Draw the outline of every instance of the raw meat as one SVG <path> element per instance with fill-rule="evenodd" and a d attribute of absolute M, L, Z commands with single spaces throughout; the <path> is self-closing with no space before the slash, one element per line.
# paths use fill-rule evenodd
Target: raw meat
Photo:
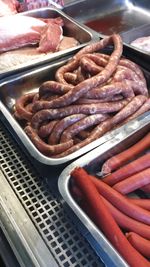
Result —
<path fill-rule="evenodd" d="M 44 53 L 39 53 L 35 47 L 26 47 L 18 49 L 11 51 L 10 51 L 0 54 L 0 73 L 13 70 L 19 67 L 22 67 L 26 65 L 27 63 L 27 62 L 31 64 L 31 62 L 34 63 L 34 61 L 39 60 L 39 61 L 44 59 L 46 60 L 52 52 Z M 61 42 L 59 48 L 58 46 L 58 51 L 71 48 L 72 47 L 79 44 L 79 42 L 75 39 L 71 37 L 68 37 L 64 36 Z"/>
<path fill-rule="evenodd" d="M 18 13 L 17 12 L 17 10 L 19 6 L 19 2 L 16 0 L 0 0 L 0 17 L 3 16 L 14 14 Z"/>
<path fill-rule="evenodd" d="M 28 45 L 33 44 L 39 43 L 41 35 L 41 32 L 46 25 L 46 23 L 39 19 L 38 19 L 31 17 L 20 15 L 13 15 L 11 16 L 5 16 L 0 18 L 0 52 L 3 52 L 11 50 Z"/>
<path fill-rule="evenodd" d="M 41 38 L 39 44 L 38 51 L 41 52 L 54 52 L 58 50 L 58 48 L 59 44 L 63 37 L 63 31 L 62 29 L 63 23 L 62 19 L 58 17 L 58 18 L 51 20 L 50 20 L 44 29 L 41 34 Z"/>
<path fill-rule="evenodd" d="M 132 45 L 147 52 L 150 52 L 150 36 L 146 36 L 148 37 L 142 37 L 137 39 L 132 42 L 131 41 L 131 45 Z"/>
<path fill-rule="evenodd" d="M 4 52 L 31 45 L 36 44 L 40 45 L 36 51 L 41 52 L 47 53 L 48 52 L 54 52 L 58 49 L 59 44 L 63 37 L 62 32 L 63 34 L 62 26 L 64 21 L 60 17 L 53 19 L 39 19 L 31 17 L 21 15 L 14 15 L 10 16 L 0 17 L 0 53 Z"/>

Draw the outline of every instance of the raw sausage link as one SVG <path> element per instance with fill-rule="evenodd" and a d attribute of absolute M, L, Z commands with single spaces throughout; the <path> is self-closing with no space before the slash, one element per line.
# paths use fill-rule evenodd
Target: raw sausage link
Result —
<path fill-rule="evenodd" d="M 98 66 L 90 59 L 85 56 L 81 58 L 80 61 L 80 65 L 83 70 L 91 74 L 92 76 L 97 74 L 103 70 L 103 67 Z"/>
<path fill-rule="evenodd" d="M 107 64 L 109 57 L 110 56 L 98 53 L 95 53 L 91 54 L 86 54 L 85 57 L 92 60 L 96 64 L 101 67 L 105 67 Z M 83 58 L 82 56 L 81 59 Z"/>
<path fill-rule="evenodd" d="M 31 103 L 30 103 L 26 105 L 25 108 L 27 112 L 31 112 L 32 114 L 32 108 L 33 104 Z"/>
<path fill-rule="evenodd" d="M 123 122 L 124 124 L 136 118 L 149 110 L 150 110 L 150 98 L 148 98 L 142 106 L 134 113 L 130 116 Z"/>
<path fill-rule="evenodd" d="M 113 81 L 117 82 L 122 81 L 126 80 L 124 79 L 135 81 L 140 81 L 140 79 L 138 75 L 133 71 L 131 69 L 129 70 L 128 68 L 124 67 L 118 65 L 115 73 L 113 79 Z"/>
<path fill-rule="evenodd" d="M 84 105 L 72 105 L 65 108 L 55 109 L 45 109 L 38 112 L 34 114 L 31 121 L 32 127 L 36 129 L 39 128 L 40 124 L 45 121 L 47 120 L 58 119 L 74 114 L 85 114 L 90 115 L 88 114 L 105 113 L 111 113 L 116 112 L 123 108 L 127 103 L 126 99 L 121 101 L 101 103 L 95 103 L 90 105 L 86 104 Z"/>
<path fill-rule="evenodd" d="M 39 94 L 40 98 L 44 95 L 48 93 L 57 94 L 63 95 L 64 94 L 69 91 L 69 90 L 73 88 L 73 86 L 60 83 L 53 81 L 48 81 L 44 82 L 40 87 L 39 90 Z"/>
<path fill-rule="evenodd" d="M 78 52 L 77 51 L 76 55 L 72 58 L 77 59 L 81 58 L 81 56 L 88 53 L 92 53 L 100 50 L 104 48 L 108 45 L 113 43 L 115 38 L 119 36 L 117 35 L 114 34 L 114 35 L 106 37 L 103 39 L 102 39 L 99 41 L 88 45 L 83 48 Z M 120 40 L 119 43 L 122 47 L 122 39 L 120 43 Z"/>
<path fill-rule="evenodd" d="M 56 120 L 54 120 L 49 122 L 45 125 L 43 125 L 39 128 L 38 133 L 38 134 L 41 138 L 45 138 L 45 137 L 49 136 L 53 129 L 57 122 L 58 124 L 58 121 Z"/>
<path fill-rule="evenodd" d="M 33 98 L 35 95 L 35 93 L 29 93 L 31 94 L 27 94 L 20 97 L 16 102 L 15 106 L 17 114 L 19 114 L 20 118 L 24 119 L 28 121 L 30 121 L 33 114 L 30 111 L 26 110 L 26 105 L 32 102 Z"/>
<path fill-rule="evenodd" d="M 53 132 L 52 130 L 51 134 L 48 139 L 48 143 L 53 145 L 59 143 L 60 137 L 63 131 L 68 127 L 78 121 L 85 117 L 87 115 L 81 114 L 73 114 L 73 115 L 66 117 L 61 120 L 57 123 L 53 129 Z"/>
<path fill-rule="evenodd" d="M 142 95 L 137 95 L 139 96 L 136 96 L 119 112 L 112 118 L 114 125 L 116 125 L 120 123 L 135 112 L 140 108 L 147 99 L 147 97 Z"/>
<path fill-rule="evenodd" d="M 93 114 L 95 115 L 91 115 L 87 117 L 86 117 L 75 123 L 66 129 L 62 134 L 60 142 L 66 142 L 71 139 L 82 130 L 84 130 L 93 125 L 99 124 L 101 122 L 107 119 L 108 119 L 108 115 L 98 114 Z"/>
<path fill-rule="evenodd" d="M 48 93 L 42 96 L 40 101 L 50 101 L 55 99 L 59 97 L 59 95 Z M 33 110 L 33 104 L 32 106 L 32 112 Z"/>
<path fill-rule="evenodd" d="M 51 156 L 55 155 L 59 153 L 61 153 L 73 145 L 73 140 L 69 140 L 69 141 L 65 143 L 59 144 L 53 146 L 49 145 L 42 141 L 36 132 L 31 126 L 26 126 L 24 130 L 29 137 L 33 143 L 37 148 L 37 149 L 45 155 L 47 156 Z"/>
<path fill-rule="evenodd" d="M 87 98 L 104 98 L 104 99 L 108 97 L 113 97 L 114 95 L 121 94 L 126 98 L 131 98 L 135 96 L 133 91 L 130 85 L 127 85 L 124 80 L 124 82 L 120 82 L 112 83 L 111 84 L 96 88 L 93 89 L 89 91 L 86 95 Z"/>
<path fill-rule="evenodd" d="M 60 157 L 64 157 L 78 150 L 84 146 L 89 144 L 93 141 L 99 138 L 105 134 L 107 132 L 112 129 L 111 119 L 109 119 L 101 123 L 97 126 L 94 129 L 89 135 L 86 139 L 75 145 L 68 149 L 64 152 L 53 157 L 57 158 Z"/>
<path fill-rule="evenodd" d="M 55 77 L 56 81 L 57 81 L 63 84 L 67 84 L 68 86 L 68 82 L 64 79 L 64 74 L 67 72 L 72 72 L 78 68 L 79 66 L 79 60 L 77 59 L 73 59 L 70 61 L 65 65 L 64 65 L 57 70 L 55 74 Z"/>
<path fill-rule="evenodd" d="M 77 70 L 77 83 L 79 83 L 90 77 L 88 73 L 87 74 L 84 70 L 83 71 L 79 65 L 79 68 Z"/>
<path fill-rule="evenodd" d="M 139 76 L 140 80 L 142 80 L 145 84 L 146 86 L 146 81 L 142 71 L 138 65 L 130 60 L 124 58 L 120 59 L 119 64 L 121 66 L 123 66 L 127 67 L 127 68 L 132 70 Z"/>
<path fill-rule="evenodd" d="M 33 103 L 38 100 L 39 100 L 39 91 L 37 94 L 36 92 L 33 98 L 32 103 Z"/>
<path fill-rule="evenodd" d="M 111 102 L 115 102 L 121 100 L 123 100 L 123 96 L 121 95 L 116 95 L 112 96 L 104 98 L 97 99 L 87 98 L 81 98 L 74 103 L 76 104 L 89 104 L 100 103 Z"/>
<path fill-rule="evenodd" d="M 131 87 L 133 90 L 135 94 L 136 95 L 140 94 L 146 96 L 148 96 L 148 89 L 146 85 L 141 81 L 135 81 L 127 80 L 128 79 L 124 80 L 124 81 L 127 86 L 131 86 Z"/>
<path fill-rule="evenodd" d="M 70 84 L 75 85 L 77 84 L 77 74 L 75 73 L 70 72 L 66 72 L 65 74 L 64 72 L 64 77 L 66 81 Z"/>
<path fill-rule="evenodd" d="M 93 88 L 107 81 L 115 70 L 118 64 L 120 57 L 122 53 L 122 43 L 121 39 L 119 35 L 113 35 L 112 38 L 114 42 L 114 45 L 115 49 L 112 53 L 109 59 L 107 66 L 98 74 L 84 81 L 77 85 L 72 89 L 64 95 L 60 97 L 59 98 L 49 102 L 45 105 L 44 106 L 44 102 L 40 103 L 40 101 L 36 106 L 36 102 L 33 107 L 35 111 L 45 108 L 45 109 L 50 108 L 63 107 L 68 105 L 74 102 Z"/>

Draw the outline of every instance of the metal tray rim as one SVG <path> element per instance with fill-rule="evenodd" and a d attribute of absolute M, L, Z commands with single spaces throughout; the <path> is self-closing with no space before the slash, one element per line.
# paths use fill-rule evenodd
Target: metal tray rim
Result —
<path fill-rule="evenodd" d="M 64 157 L 58 158 L 56 158 L 48 157 L 42 154 L 34 145 L 22 128 L 9 111 L 2 102 L 1 100 L 0 103 L 0 109 L 3 115 L 9 123 L 21 141 L 27 149 L 32 156 L 40 162 L 45 164 L 48 165 L 57 165 L 65 163 L 74 159 L 90 151 L 99 146 L 118 135 L 126 129 L 126 125 L 124 125 L 107 133 L 98 139 L 94 141 L 74 152 Z M 42 70 L 49 68 L 49 65 L 45 65 L 45 66 L 37 68 L 33 70 L 29 71 L 27 71 L 18 76 L 10 77 L 6 79 L 0 83 L 0 87 L 12 82 L 12 81 L 16 81 L 24 78 L 24 77 L 34 73 L 37 73 Z M 132 123 L 128 123 L 128 132 L 135 130 L 139 126 L 141 119 L 141 117 L 135 119 Z M 56 61 L 53 65 L 53 66 L 58 65 Z"/>
<path fill-rule="evenodd" d="M 125 125 L 123 129 L 127 132 L 125 134 L 121 134 L 119 133 L 113 138 L 107 142 L 89 152 L 85 155 L 76 160 L 65 168 L 61 173 L 58 180 L 58 187 L 59 191 L 63 198 L 71 208 L 77 216 L 90 232 L 96 241 L 100 244 L 106 241 L 107 241 L 106 245 L 108 249 L 109 257 L 111 257 L 114 262 L 116 261 L 116 256 L 119 261 L 119 265 L 117 265 L 121 267 L 125 267 L 129 266 L 126 262 L 120 255 L 113 247 L 105 237 L 102 232 L 98 229 L 92 221 L 79 206 L 72 197 L 69 191 L 69 185 L 70 175 L 72 171 L 76 166 L 80 166 L 81 167 L 86 166 L 90 162 L 101 155 L 102 155 L 109 150 L 113 148 L 124 140 L 133 135 L 138 130 L 142 129 L 142 128 L 150 123 L 150 111 L 139 117 L 140 121 L 140 125 L 139 125 L 138 129 L 132 131 L 132 130 L 128 132 L 128 126 L 133 123 L 132 121 Z M 110 254 L 113 253 L 113 255 Z"/>
<path fill-rule="evenodd" d="M 147 52 L 139 48 L 127 43 L 128 42 L 123 41 L 124 46 L 125 46 L 131 49 L 136 52 L 140 53 L 142 55 L 146 56 L 148 59 L 150 56 L 150 52 Z M 125 35 L 129 34 L 136 30 L 137 31 L 139 31 L 146 28 L 150 27 L 150 24 L 146 24 L 148 23 L 142 25 L 127 31 L 121 34 L 122 38 L 124 38 L 124 34 Z"/>
<path fill-rule="evenodd" d="M 124 132 L 124 125 L 116 129 L 114 129 L 105 134 L 101 137 L 76 151 L 64 157 L 58 158 L 56 158 L 48 157 L 42 154 L 34 145 L 28 137 L 22 128 L 2 102 L 0 99 L 0 109 L 3 115 L 6 119 L 17 135 L 29 152 L 31 156 L 40 162 L 47 165 L 57 165 L 65 163 L 75 159 L 76 158 L 88 152 L 101 145 L 109 140 L 113 138 L 121 132 Z M 59 61 L 54 61 L 53 63 L 40 66 L 31 70 L 28 70 L 18 75 L 11 76 L 6 79 L 3 79 L 0 83 L 0 88 L 5 85 L 10 84 L 10 86 L 12 82 L 16 82 L 20 80 L 24 80 L 24 78 L 33 74 L 35 75 L 36 74 L 49 68 L 50 66 L 53 67 L 57 66 L 58 62 Z M 139 125 L 140 119 L 142 117 L 138 117 L 140 118 L 134 120 L 134 122 L 128 124 L 128 130 L 129 132 L 134 130 L 135 128 L 136 130 Z M 61 59 L 63 63 L 63 64 L 70 58 L 66 56 L 66 57 Z"/>

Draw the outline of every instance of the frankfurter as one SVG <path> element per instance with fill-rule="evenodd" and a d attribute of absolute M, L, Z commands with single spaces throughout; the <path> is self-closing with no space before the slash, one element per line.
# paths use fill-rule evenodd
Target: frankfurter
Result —
<path fill-rule="evenodd" d="M 138 251 L 144 256 L 148 258 L 150 257 L 150 240 L 146 240 L 148 239 L 142 237 L 136 233 L 132 232 L 128 233 L 126 233 L 126 236 L 129 241 L 134 248 Z"/>
<path fill-rule="evenodd" d="M 129 148 L 118 154 L 112 157 L 106 161 L 105 162 L 102 167 L 102 173 L 104 174 L 108 174 L 120 167 L 127 162 L 132 159 L 136 156 L 137 156 L 146 149 L 148 149 L 150 146 L 150 133 L 148 133 L 148 134 L 135 144 Z"/>
<path fill-rule="evenodd" d="M 125 259 L 131 267 L 137 267 L 137 261 L 140 267 L 150 266 L 150 263 L 139 253 L 133 248 L 127 240 L 115 221 L 111 214 L 104 203 L 99 193 L 91 180 L 86 172 L 81 168 L 75 168 L 72 172 L 72 178 L 73 176 L 75 182 L 84 195 L 87 201 L 93 210 L 95 219 L 98 226 L 104 233 L 109 240 L 113 245 Z M 109 224 L 105 223 L 109 221 Z"/>

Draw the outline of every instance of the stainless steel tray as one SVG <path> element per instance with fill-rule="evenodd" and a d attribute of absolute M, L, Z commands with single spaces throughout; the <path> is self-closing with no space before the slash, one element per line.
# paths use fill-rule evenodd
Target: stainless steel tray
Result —
<path fill-rule="evenodd" d="M 84 154 L 98 146 L 106 142 L 112 138 L 120 131 L 122 131 L 122 128 L 118 128 L 107 133 L 100 138 L 96 140 L 76 151 L 64 157 L 58 158 L 51 158 L 43 155 L 34 145 L 25 133 L 21 125 L 17 122 L 13 116 L 14 109 L 14 105 L 17 99 L 21 96 L 25 94 L 30 92 L 37 91 L 41 84 L 45 81 L 50 80 L 54 80 L 55 73 L 58 68 L 66 63 L 69 57 L 63 59 L 46 65 L 42 67 L 36 68 L 34 70 L 30 70 L 25 72 L 20 75 L 16 75 L 0 83 L 0 109 L 4 117 L 12 128 L 12 129 L 19 138 L 19 139 L 27 149 L 31 155 L 39 161 L 47 165 L 56 165 L 65 163 L 70 161 Z M 145 70 L 146 81 L 147 79 L 148 89 L 150 86 L 150 73 Z M 131 129 L 136 129 L 136 124 L 130 125 Z"/>
<path fill-rule="evenodd" d="M 112 155 L 120 152 L 126 147 L 134 143 L 147 133 L 150 129 L 150 112 L 146 112 L 145 116 L 141 116 L 136 120 L 125 125 L 119 133 L 111 140 L 97 148 L 88 153 L 79 159 L 75 161 L 65 168 L 59 177 L 58 184 L 59 190 L 62 196 L 71 208 L 87 229 L 92 236 L 94 240 L 89 239 L 89 241 L 96 251 L 100 258 L 104 260 L 106 266 L 126 267 L 129 266 L 119 254 L 105 237 L 104 235 L 96 226 L 92 221 L 85 213 L 77 203 L 72 196 L 70 190 L 71 173 L 73 169 L 77 166 L 83 167 L 92 174 L 96 174 L 100 169 L 103 162 Z M 136 125 L 136 129 L 131 128 L 133 123 Z M 87 236 L 87 240 L 89 235 L 84 235 Z M 107 256 L 106 258 L 105 253 Z"/>
<path fill-rule="evenodd" d="M 30 71 L 27 71 L 16 77 L 10 78 L 0 84 L 0 109 L 4 117 L 10 125 L 17 136 L 27 149 L 31 155 L 39 161 L 48 165 L 55 165 L 62 164 L 76 158 L 76 157 L 80 156 L 110 139 L 114 135 L 117 130 L 113 131 L 109 133 L 97 140 L 75 152 L 65 157 L 56 159 L 47 157 L 40 153 L 33 144 L 27 136 L 22 128 L 12 115 L 14 110 L 14 106 L 15 102 L 20 96 L 30 92 L 38 90 L 39 87 L 44 81 L 52 79 L 57 68 L 66 63 L 67 59 L 63 59 L 56 63 L 51 63 L 51 65 L 47 65 L 43 67 L 40 67 Z"/>
<path fill-rule="evenodd" d="M 3 68 L 0 72 L 0 79 L 7 77 L 14 74 L 36 66 L 39 65 L 58 59 L 66 55 L 72 54 L 72 53 L 76 51 L 80 48 L 93 41 L 94 40 L 99 40 L 99 37 L 96 32 L 95 32 L 91 30 L 85 26 L 77 22 L 72 18 L 63 13 L 61 10 L 57 10 L 56 8 L 43 8 L 35 10 L 24 12 L 16 15 L 16 16 L 20 16 L 24 15 L 39 18 L 51 18 L 60 17 L 64 20 L 63 33 L 64 35 L 69 37 L 73 37 L 78 40 L 80 44 L 75 47 L 53 53 L 46 54 L 41 57 L 31 60 L 31 59 L 23 63 L 17 64 L 11 67 L 9 65 L 8 68 Z M 11 57 L 11 51 L 10 53 L 9 51 L 10 55 Z M 1 56 L 0 59 L 1 61 Z"/>
<path fill-rule="evenodd" d="M 125 45 L 126 46 L 131 49 L 132 49 L 133 52 L 136 52 L 142 56 L 146 58 L 147 58 L 147 61 L 149 58 L 149 64 L 150 62 L 150 52 L 145 51 L 132 45 L 131 46 L 131 42 L 137 39 L 138 38 L 150 36 L 150 24 L 146 24 L 128 31 L 121 34 L 122 39 Z"/>
<path fill-rule="evenodd" d="M 127 31 L 133 28 L 150 22 L 150 8 L 149 1 L 147 0 L 140 1 L 136 0 L 127 0 L 129 1 L 124 0 L 120 1 L 110 0 L 104 1 L 106 0 L 84 0 L 82 1 L 77 0 L 73 1 L 68 1 L 63 10 L 67 14 L 74 18 L 80 22 L 97 31 L 102 34 L 107 35 L 112 34 L 114 31 L 119 33 Z"/>

